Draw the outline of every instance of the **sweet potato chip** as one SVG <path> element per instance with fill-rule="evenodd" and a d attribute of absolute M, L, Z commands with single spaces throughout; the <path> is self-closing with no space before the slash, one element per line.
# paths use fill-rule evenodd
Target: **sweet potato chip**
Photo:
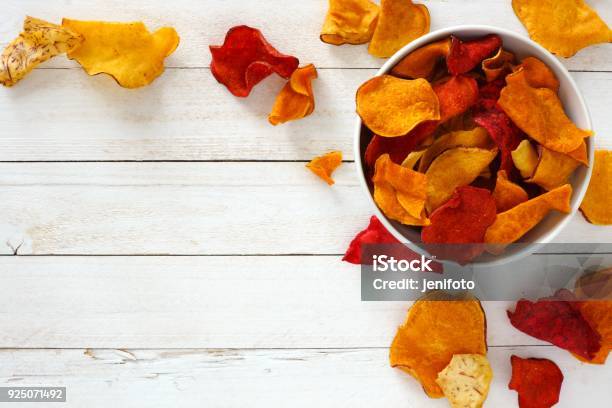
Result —
<path fill-rule="evenodd" d="M 321 31 L 320 38 L 323 42 L 335 45 L 350 44 L 362 44 L 368 42 L 372 37 L 377 21 L 379 10 L 379 6 L 368 0 L 329 0 L 329 8 Z"/>
<path fill-rule="evenodd" d="M 440 112 L 438 98 L 428 81 L 424 79 L 406 80 L 387 75 L 382 75 L 370 79 L 359 87 L 356 98 L 357 112 L 367 127 L 378 135 L 386 137 L 404 136 L 422 122 L 440 119 Z"/>
<path fill-rule="evenodd" d="M 579 148 L 577 149 L 567 153 L 568 157 L 569 156 L 580 163 L 586 166 L 589 166 L 587 147 L 586 143 L 583 141 Z"/>
<path fill-rule="evenodd" d="M 273 125 L 303 118 L 309 115 L 314 111 L 315 104 L 311 81 L 317 77 L 317 71 L 313 64 L 308 65 L 297 69 L 291 75 L 290 79 L 280 92 L 277 97 L 271 112 L 268 118 L 269 122 Z"/>
<path fill-rule="evenodd" d="M 595 151 L 595 160 L 592 174 L 587 192 L 581 204 L 580 208 L 587 221 L 593 224 L 600 225 L 612 225 L 612 151 L 602 150 Z"/>
<path fill-rule="evenodd" d="M 525 71 L 521 70 L 506 77 L 507 86 L 502 90 L 498 104 L 517 126 L 543 146 L 551 150 L 563 153 L 567 153 L 579 148 L 584 138 L 592 135 L 592 131 L 579 129 L 565 114 L 562 103 L 555 92 L 547 88 L 534 88 L 530 86 L 526 78 Z"/>
<path fill-rule="evenodd" d="M 417 38 L 429 32 L 430 24 L 430 17 L 429 12 L 426 6 L 421 4 L 415 4 L 410 0 L 381 0 L 380 13 L 378 21 L 368 49 L 369 53 L 377 57 L 385 58 L 389 57 L 405 45 Z"/>
<path fill-rule="evenodd" d="M 439 61 L 447 56 L 450 50 L 451 38 L 448 38 L 423 46 L 412 52 L 405 57 L 396 65 L 392 68 L 391 73 L 396 76 L 409 79 L 423 78 L 427 78 L 431 76 Z"/>
<path fill-rule="evenodd" d="M 577 298 L 583 300 L 595 300 L 612 299 L 612 268 L 608 268 L 589 273 L 578 278 L 575 284 L 574 292 Z"/>
<path fill-rule="evenodd" d="M 560 290 L 555 296 L 541 299 L 535 302 L 524 299 L 518 300 L 514 312 L 507 312 L 509 318 L 512 325 L 519 330 L 538 339 L 549 342 L 561 348 L 587 359 L 592 359 L 601 347 L 601 337 L 590 325 L 580 312 L 577 302 L 564 299 Z"/>
<path fill-rule="evenodd" d="M 523 69 L 525 77 L 529 85 L 534 88 L 548 88 L 557 93 L 560 85 L 558 80 L 553 72 L 545 63 L 534 57 L 526 57 L 516 69 Z"/>
<path fill-rule="evenodd" d="M 232 94 L 239 97 L 247 97 L 254 86 L 274 72 L 284 78 L 289 78 L 299 65 L 299 60 L 295 57 L 282 54 L 266 41 L 261 32 L 257 29 L 244 25 L 231 28 L 227 33 L 222 46 L 209 46 L 212 56 L 211 71 L 217 81 L 225 85 Z"/>
<path fill-rule="evenodd" d="M 335 169 L 341 165 L 342 161 L 342 153 L 339 151 L 333 151 L 320 156 L 316 157 L 309 162 L 306 166 L 309 169 L 316 175 L 322 179 L 327 182 L 328 185 L 333 185 L 334 181 L 331 176 Z"/>
<path fill-rule="evenodd" d="M 430 216 L 431 225 L 424 227 L 421 232 L 421 240 L 427 244 L 480 244 L 471 246 L 467 245 L 456 246 L 450 245 L 435 245 L 427 247 L 430 253 L 442 259 L 454 260 L 462 264 L 469 262 L 484 251 L 484 236 L 487 229 L 496 220 L 496 210 L 495 201 L 488 190 L 470 186 L 463 186 L 456 189 L 450 199 L 434 211 Z"/>
<path fill-rule="evenodd" d="M 423 174 L 401 166 L 392 162 L 388 154 L 384 154 L 377 159 L 375 167 L 375 173 L 373 178 L 374 188 L 374 200 L 379 207 L 388 218 L 395 220 L 407 225 L 415 225 L 420 226 L 429 224 L 424 211 L 427 181 L 426 176 Z"/>
<path fill-rule="evenodd" d="M 486 356 L 478 354 L 455 354 L 452 358 L 450 363 L 438 374 L 436 382 L 440 387 L 448 400 L 452 408 L 481 408 L 488 395 L 489 389 L 493 376 L 493 372 Z"/>
<path fill-rule="evenodd" d="M 57 55 L 71 51 L 80 45 L 83 38 L 70 29 L 35 18 L 27 16 L 24 21 L 23 32 L 6 47 L 0 57 L 0 84 L 9 87 L 14 85 L 38 65 Z"/>
<path fill-rule="evenodd" d="M 443 152 L 449 149 L 457 147 L 471 147 L 486 148 L 490 147 L 491 141 L 485 129 L 480 127 L 469 130 L 455 131 L 444 134 L 436 139 L 433 144 L 426 149 L 423 154 L 420 161 L 418 170 L 421 172 L 426 172 L 429 166 L 434 159 Z"/>
<path fill-rule="evenodd" d="M 440 123 L 443 123 L 452 118 L 464 113 L 477 102 L 479 93 L 477 82 L 472 78 L 467 76 L 459 75 L 451 78 L 447 81 L 433 85 L 433 89 L 438 98 L 439 103 Z"/>
<path fill-rule="evenodd" d="M 500 253 L 505 245 L 515 242 L 535 226 L 552 210 L 556 210 L 565 213 L 569 213 L 571 209 L 570 204 L 572 189 L 571 185 L 567 184 L 517 205 L 509 210 L 498 214 L 495 222 L 488 229 L 485 235 L 485 242 L 492 245 L 487 250 L 492 253 Z"/>
<path fill-rule="evenodd" d="M 179 36 L 173 27 L 163 27 L 151 34 L 142 22 L 118 23 L 95 21 L 84 21 L 74 20 L 63 18 L 62 26 L 74 31 L 84 38 L 82 45 L 68 52 L 68 58 L 76 60 L 90 76 L 105 73 L 111 75 L 120 86 L 127 88 L 138 88 L 149 84 L 164 72 L 164 59 L 172 54 L 179 44 Z"/>
<path fill-rule="evenodd" d="M 567 183 L 570 176 L 580 164 L 580 163 L 569 156 L 565 154 L 556 152 L 542 147 L 540 155 L 539 162 L 532 177 L 526 181 L 540 186 L 549 191 L 555 188 Z"/>
<path fill-rule="evenodd" d="M 570 57 L 583 48 L 598 43 L 612 42 L 612 32 L 603 20 L 582 0 L 513 0 L 512 5 L 515 13 L 527 30 L 531 38 L 553 53 L 565 57 Z"/>
<path fill-rule="evenodd" d="M 505 171 L 501 170 L 497 174 L 496 184 L 493 192 L 493 196 L 496 206 L 498 212 L 504 212 L 528 200 L 528 194 L 522 187 L 514 183 L 509 180 Z"/>
<path fill-rule="evenodd" d="M 539 161 L 538 155 L 535 149 L 529 140 L 525 139 L 517 146 L 517 148 L 511 151 L 511 156 L 514 164 L 523 178 L 530 178 L 534 173 Z"/>
<path fill-rule="evenodd" d="M 578 306 L 581 314 L 588 323 L 601 337 L 601 346 L 598 352 L 590 359 L 586 359 L 582 356 L 575 354 L 576 357 L 582 361 L 588 362 L 594 364 L 603 364 L 605 363 L 609 353 L 612 349 L 612 301 L 608 300 L 590 300 L 586 301 L 578 302 Z"/>
<path fill-rule="evenodd" d="M 485 355 L 487 350 L 486 341 L 486 326 L 485 315 L 479 301 L 475 298 L 460 300 L 447 300 L 443 293 L 435 292 L 430 292 L 423 298 L 415 302 L 409 310 L 405 323 L 399 328 L 390 348 L 390 363 L 392 367 L 398 367 L 412 376 L 420 382 L 428 396 L 432 398 L 440 398 L 444 396 L 442 389 L 436 382 L 437 376 L 449 363 L 455 354 L 478 354 Z"/>
<path fill-rule="evenodd" d="M 506 51 L 502 48 L 499 48 L 498 52 L 493 56 L 482 61 L 482 69 L 485 74 L 486 81 L 491 82 L 503 76 L 511 71 L 515 58 L 513 53 Z"/>
<path fill-rule="evenodd" d="M 453 36 L 450 50 L 446 61 L 449 72 L 453 75 L 457 75 L 467 73 L 480 64 L 485 59 L 495 53 L 502 45 L 502 39 L 497 35 L 492 34 L 481 38 L 464 42 L 458 38 Z"/>
<path fill-rule="evenodd" d="M 563 378 L 563 374 L 556 364 L 550 360 L 546 359 L 529 358 L 525 359 L 511 355 L 512 375 L 508 388 L 517 391 L 519 404 L 519 408 L 550 408 L 558 402 Z"/>
<path fill-rule="evenodd" d="M 457 147 L 448 150 L 439 155 L 431 164 L 426 173 L 428 182 L 427 185 L 427 198 L 426 207 L 429 214 L 447 201 L 452 195 L 456 188 L 467 185 L 474 181 L 491 162 L 497 154 L 497 150 L 490 150 L 472 147 Z"/>
<path fill-rule="evenodd" d="M 413 151 L 408 154 L 401 164 L 402 166 L 410 169 L 414 169 L 415 166 L 425 152 L 425 150 L 416 150 L 418 151 Z"/>

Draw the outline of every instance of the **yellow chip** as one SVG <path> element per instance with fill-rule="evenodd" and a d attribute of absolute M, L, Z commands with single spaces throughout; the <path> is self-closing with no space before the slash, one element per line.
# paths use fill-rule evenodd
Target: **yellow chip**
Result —
<path fill-rule="evenodd" d="M 68 53 L 68 57 L 80 63 L 89 75 L 104 73 L 111 75 L 123 88 L 138 88 L 149 84 L 164 72 L 164 59 L 172 54 L 179 44 L 179 38 L 174 28 L 164 26 L 151 35 L 142 22 L 118 23 L 95 21 L 83 21 L 64 19 L 62 25 L 81 35 L 84 39 L 82 46 Z"/>
<path fill-rule="evenodd" d="M 327 182 L 328 185 L 333 185 L 334 181 L 331 176 L 335 169 L 341 165 L 342 161 L 342 153 L 339 151 L 333 151 L 325 154 L 325 155 L 316 157 L 307 164 L 306 163 L 306 167 L 311 170 L 314 174 L 318 176 L 322 179 Z"/>
<path fill-rule="evenodd" d="M 426 45 L 412 52 L 405 57 L 396 65 L 392 68 L 391 73 L 396 76 L 409 79 L 422 78 L 428 78 L 433 73 L 437 63 L 440 59 L 447 56 L 450 50 L 451 41 L 450 37 L 445 39 Z"/>
<path fill-rule="evenodd" d="M 612 42 L 612 32 L 603 20 L 582 0 L 513 0 L 512 5 L 515 13 L 526 28 L 531 38 L 553 53 L 566 57 L 570 57 L 583 48 L 598 43 Z"/>
<path fill-rule="evenodd" d="M 489 58 L 482 61 L 482 69 L 485 74 L 486 82 L 491 82 L 499 78 L 505 73 L 510 72 L 512 68 L 512 64 L 515 62 L 515 57 L 513 53 L 506 51 L 501 47 L 494 56 Z"/>
<path fill-rule="evenodd" d="M 592 135 L 592 131 L 579 129 L 565 114 L 562 103 L 555 92 L 547 88 L 534 88 L 529 85 L 524 70 L 520 70 L 506 77 L 507 86 L 502 89 L 498 103 L 507 115 L 512 119 L 514 123 L 532 138 L 545 147 L 558 152 L 565 153 L 578 149 L 583 142 L 584 138 Z"/>
<path fill-rule="evenodd" d="M 593 224 L 600 225 L 612 225 L 612 151 L 602 150 L 596 150 L 595 155 L 594 166 L 588 189 L 580 208 L 587 221 Z"/>
<path fill-rule="evenodd" d="M 377 57 L 386 58 L 392 55 L 405 45 L 417 38 L 429 32 L 430 24 L 430 17 L 429 12 L 426 6 L 421 4 L 414 5 L 411 0 L 381 0 L 381 6 L 379 18 L 371 41 L 368 49 L 369 53 Z"/>
<path fill-rule="evenodd" d="M 329 8 L 321 31 L 320 38 L 323 42 L 335 45 L 350 44 L 362 44 L 368 42 L 372 37 L 377 21 L 379 10 L 379 6 L 368 0 L 329 0 Z"/>
<path fill-rule="evenodd" d="M 498 149 L 490 150 L 473 147 L 458 147 L 448 150 L 439 155 L 431 164 L 426 172 L 427 180 L 427 197 L 426 208 L 429 215 L 441 205 L 448 201 L 457 187 L 468 185 L 474 181 L 489 165 L 497 155 Z"/>
<path fill-rule="evenodd" d="M 519 171 L 523 178 L 530 178 L 534 173 L 539 161 L 538 155 L 535 149 L 529 140 L 525 139 L 520 143 L 516 149 L 511 152 L 512 159 L 515 166 Z"/>
<path fill-rule="evenodd" d="M 528 195 L 522 187 L 514 183 L 509 180 L 505 171 L 500 169 L 497 174 L 496 184 L 492 195 L 495 201 L 498 214 L 499 213 L 504 212 L 529 199 Z"/>
<path fill-rule="evenodd" d="M 418 151 L 413 151 L 408 154 L 404 160 L 401 165 L 404 167 L 411 169 L 415 169 L 414 168 L 416 164 L 423 155 L 425 152 L 425 150 L 416 150 Z"/>
<path fill-rule="evenodd" d="M 486 356 L 479 354 L 455 354 L 448 365 L 441 371 L 438 374 L 436 381 L 453 408 L 481 408 L 487 397 L 493 376 L 492 370 Z"/>
<path fill-rule="evenodd" d="M 565 154 L 552 151 L 542 147 L 539 162 L 532 177 L 525 181 L 536 184 L 547 190 L 551 190 L 562 185 L 567 183 L 570 176 L 580 164 L 580 163 L 569 156 Z"/>
<path fill-rule="evenodd" d="M 382 75 L 370 79 L 359 87 L 356 97 L 357 112 L 366 126 L 376 134 L 385 137 L 393 137 L 405 135 L 422 122 L 429 120 L 438 120 L 440 116 L 438 98 L 428 81 L 424 79 L 406 80 L 387 75 Z"/>
<path fill-rule="evenodd" d="M 454 147 L 473 147 L 486 148 L 490 146 L 491 141 L 486 130 L 481 127 L 477 127 L 471 130 L 465 130 L 455 131 L 444 134 L 435 140 L 433 144 L 425 151 L 419 165 L 418 171 L 423 172 L 427 171 L 428 167 L 435 158 L 443 152 Z"/>
<path fill-rule="evenodd" d="M 317 78 L 317 72 L 313 64 L 296 69 L 291 75 L 290 79 L 277 96 L 273 107 L 268 119 L 271 124 L 275 125 L 289 121 L 300 119 L 311 114 L 315 106 L 314 96 L 312 88 L 312 80 Z"/>
<path fill-rule="evenodd" d="M 48 60 L 57 55 L 71 51 L 81 44 L 82 38 L 70 29 L 35 18 L 27 16 L 24 21 L 23 32 L 6 47 L 0 57 L 0 84 L 9 87 L 13 86 L 39 64 Z"/>

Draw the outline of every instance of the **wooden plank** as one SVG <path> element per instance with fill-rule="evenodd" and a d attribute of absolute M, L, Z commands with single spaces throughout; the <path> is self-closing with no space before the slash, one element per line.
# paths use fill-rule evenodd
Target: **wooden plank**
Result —
<path fill-rule="evenodd" d="M 18 33 L 25 15 L 31 15 L 59 22 L 64 15 L 69 18 L 119 21 L 143 20 L 152 29 L 165 25 L 174 25 L 181 37 L 181 44 L 178 50 L 168 61 L 168 66 L 189 67 L 207 67 L 210 61 L 209 44 L 222 44 L 226 31 L 232 26 L 246 24 L 260 28 L 270 42 L 282 52 L 296 55 L 305 63 L 312 62 L 321 67 L 379 67 L 385 61 L 368 55 L 365 45 L 336 47 L 319 42 L 319 34 L 327 9 L 327 0 L 310 0 L 292 3 L 289 8 L 285 0 L 226 0 L 221 3 L 213 1 L 181 0 L 169 2 L 161 0 L 149 0 L 132 3 L 119 0 L 107 0 L 102 3 L 95 0 L 86 0 L 68 3 L 43 0 L 23 0 L 9 4 L 3 8 L 3 19 L 0 25 L 0 41 L 6 43 Z M 526 35 L 526 31 L 514 14 L 508 0 L 430 0 L 422 2 L 429 8 L 431 16 L 431 30 L 466 24 L 482 24 L 503 27 Z M 612 71 L 612 44 L 604 44 L 585 49 L 570 59 L 563 59 L 564 65 L 573 70 Z M 605 0 L 593 0 L 589 2 L 606 21 L 612 21 L 612 4 Z M 74 66 L 71 62 L 59 58 L 52 61 L 50 66 Z"/>
<path fill-rule="evenodd" d="M 405 373 L 388 367 L 388 349 L 231 350 L 192 349 L 182 350 L 78 350 L 0 350 L 0 382 L 1 386 L 50 385 L 67 387 L 67 407 L 106 408 L 110 406 L 143 406 L 164 408 L 178 404 L 183 407 L 222 406 L 230 407 L 244 406 L 246 401 L 250 407 L 290 406 L 295 407 L 369 407 L 373 406 L 422 408 L 427 407 L 448 407 L 446 399 L 432 400 L 426 397 L 419 384 Z M 565 378 L 561 389 L 560 402 L 555 407 L 601 406 L 612 398 L 612 371 L 605 366 L 588 365 L 579 362 L 564 351 L 553 347 L 490 348 L 488 355 L 494 374 L 486 406 L 495 407 L 517 406 L 517 393 L 507 388 L 511 374 L 510 356 L 549 358 L 558 364 Z"/>
<path fill-rule="evenodd" d="M 109 254 L 122 255 L 145 254 L 340 254 L 344 252 L 351 238 L 366 225 L 372 211 L 365 194 L 358 182 L 354 164 L 345 164 L 334 174 L 337 184 L 330 188 L 305 169 L 303 163 L 0 163 L 0 186 L 2 190 L 0 209 L 3 219 L 0 225 L 0 254 Z M 569 225 L 557 238 L 555 242 L 611 242 L 609 229 L 588 224 L 578 213 Z"/>
<path fill-rule="evenodd" d="M 247 100 L 234 97 L 215 81 L 208 69 L 196 70 L 170 70 L 151 86 L 137 90 L 126 90 L 116 86 L 111 78 L 100 76 L 89 78 L 77 70 L 38 70 L 16 88 L 0 90 L 0 122 L 4 126 L 0 144 L 0 161 L 63 160 L 309 160 L 314 156 L 333 149 L 341 149 L 348 160 L 353 160 L 354 94 L 359 85 L 374 74 L 376 70 L 320 70 L 319 77 L 314 83 L 317 105 L 314 114 L 302 120 L 274 127 L 267 122 L 267 116 L 283 80 L 272 76 L 258 86 Z M 608 119 L 609 94 L 612 84 L 612 73 L 574 73 L 575 77 L 588 103 L 597 133 L 595 143 L 602 148 L 612 148 L 612 123 Z"/>
<path fill-rule="evenodd" d="M 234 257 L 0 257 L 3 294 L 0 299 L 0 348 L 233 348 L 388 347 L 398 326 L 404 321 L 410 302 L 361 302 L 360 297 L 360 271 L 358 266 L 345 263 L 335 256 L 307 256 L 261 257 L 238 256 Z M 519 332 L 509 324 L 505 311 L 513 307 L 512 302 L 488 301 L 483 303 L 487 316 L 489 345 L 541 345 L 545 343 Z"/>

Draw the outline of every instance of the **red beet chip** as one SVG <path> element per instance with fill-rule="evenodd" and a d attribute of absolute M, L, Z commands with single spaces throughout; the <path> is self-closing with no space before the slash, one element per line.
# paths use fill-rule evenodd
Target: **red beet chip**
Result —
<path fill-rule="evenodd" d="M 469 262 L 484 251 L 484 236 L 487 229 L 496 220 L 496 207 L 495 202 L 489 190 L 470 186 L 464 186 L 456 189 L 453 195 L 448 201 L 433 212 L 430 217 L 431 224 L 422 229 L 421 236 L 423 242 L 429 244 L 444 244 L 442 245 L 427 245 L 428 250 L 433 254 L 443 259 L 454 260 L 462 264 Z M 447 245 L 449 244 L 463 244 L 461 245 Z"/>
<path fill-rule="evenodd" d="M 499 99 L 501 91 L 505 86 L 505 81 L 502 77 L 491 82 L 487 82 L 482 85 L 479 89 L 479 95 L 481 100 L 492 100 L 496 102 Z"/>
<path fill-rule="evenodd" d="M 559 400 L 560 391 L 563 379 L 563 375 L 560 369 L 553 361 L 546 359 L 531 358 L 525 359 L 511 355 L 512 375 L 508 388 L 518 392 L 519 408 L 549 408 L 556 404 Z"/>
<path fill-rule="evenodd" d="M 217 81 L 225 85 L 232 94 L 239 97 L 246 97 L 255 85 L 274 72 L 284 78 L 289 78 L 292 73 L 298 66 L 299 62 L 297 58 L 279 53 L 274 47 L 267 42 L 260 31 L 245 25 L 232 27 L 227 33 L 223 46 L 209 46 L 212 55 L 211 70 Z"/>
<path fill-rule="evenodd" d="M 456 76 L 445 82 L 433 85 L 433 89 L 437 96 L 439 101 L 440 111 L 440 118 L 439 123 L 443 123 L 453 117 L 464 113 L 478 101 L 479 92 L 477 82 L 471 77 L 461 75 Z"/>
<path fill-rule="evenodd" d="M 551 343 L 557 346 L 589 360 L 598 352 L 601 346 L 601 337 L 589 324 L 582 315 L 578 307 L 562 292 L 558 292 L 554 297 L 544 298 L 534 302 L 524 299 L 518 301 L 514 312 L 507 312 L 509 318 L 512 325 L 519 330 L 531 336 Z"/>
<path fill-rule="evenodd" d="M 369 224 L 367 228 L 357 234 L 350 244 L 342 260 L 354 264 L 372 265 L 372 254 L 363 254 L 364 245 L 371 245 L 370 251 L 375 249 L 383 251 L 386 253 L 376 253 L 376 255 L 385 255 L 392 256 L 398 260 L 404 260 L 420 259 L 421 255 L 418 254 L 402 244 L 390 233 L 386 229 L 376 216 L 372 216 Z M 443 266 L 433 261 L 430 266 L 434 272 L 443 273 Z M 380 248 L 374 247 L 381 244 Z"/>
<path fill-rule="evenodd" d="M 446 59 L 449 72 L 453 75 L 457 75 L 469 72 L 477 66 L 486 58 L 490 56 L 502 46 L 502 41 L 500 37 L 496 35 L 488 35 L 479 39 L 464 42 L 453 36 L 452 38 L 450 51 Z"/>

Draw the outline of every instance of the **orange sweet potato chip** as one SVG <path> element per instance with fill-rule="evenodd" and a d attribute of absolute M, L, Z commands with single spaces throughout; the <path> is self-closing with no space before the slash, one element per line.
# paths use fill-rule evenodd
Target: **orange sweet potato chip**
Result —
<path fill-rule="evenodd" d="M 501 77 L 505 74 L 511 71 L 512 65 L 515 61 L 515 57 L 513 53 L 506 51 L 502 48 L 499 48 L 498 52 L 494 56 L 489 58 L 482 61 L 482 69 L 485 74 L 486 82 L 491 82 Z"/>
<path fill-rule="evenodd" d="M 565 213 L 569 213 L 571 209 L 570 204 L 572 189 L 571 185 L 567 184 L 517 205 L 509 210 L 498 214 L 495 222 L 487 230 L 485 237 L 485 243 L 492 244 L 486 249 L 492 253 L 500 253 L 505 245 L 515 242 L 536 225 L 552 210 L 556 210 Z"/>
<path fill-rule="evenodd" d="M 378 21 L 368 49 L 369 53 L 377 57 L 385 58 L 389 57 L 405 45 L 417 38 L 429 32 L 430 24 L 430 17 L 429 12 L 426 6 L 421 4 L 415 4 L 410 0 L 381 0 L 381 7 Z"/>
<path fill-rule="evenodd" d="M 608 300 L 590 300 L 586 301 L 578 302 L 578 306 L 581 314 L 589 324 L 601 337 L 601 346 L 598 352 L 590 360 L 586 360 L 584 357 L 574 354 L 578 359 L 594 364 L 604 364 L 607 358 L 609 353 L 612 349 L 612 301 Z"/>
<path fill-rule="evenodd" d="M 329 0 L 329 8 L 321 31 L 320 38 L 323 42 L 335 45 L 350 44 L 362 44 L 368 42 L 372 37 L 377 21 L 379 10 L 379 6 L 368 0 Z"/>
<path fill-rule="evenodd" d="M 487 148 L 492 144 L 487 132 L 483 127 L 477 127 L 471 130 L 463 130 L 451 132 L 442 135 L 435 140 L 433 144 L 426 149 L 423 154 L 420 161 L 418 170 L 421 172 L 426 172 L 429 166 L 434 159 L 443 152 L 449 149 L 457 147 L 470 147 Z"/>
<path fill-rule="evenodd" d="M 326 181 L 328 185 L 333 185 L 334 181 L 331 176 L 335 169 L 341 165 L 342 161 L 342 153 L 339 151 L 333 151 L 325 154 L 325 155 L 316 157 L 305 166 L 322 179 Z"/>
<path fill-rule="evenodd" d="M 62 26 L 68 28 L 81 35 L 84 39 L 82 45 L 68 53 L 68 57 L 77 61 L 89 75 L 104 73 L 111 75 L 120 86 L 127 88 L 138 88 L 149 84 L 164 72 L 164 59 L 172 54 L 179 44 L 179 36 L 173 27 L 163 27 L 151 34 L 142 22 L 124 23 L 118 23 L 95 21 L 82 21 L 67 19 L 63 19 Z"/>
<path fill-rule="evenodd" d="M 523 69 L 525 77 L 529 85 L 534 88 L 548 88 L 555 92 L 558 92 L 559 86 L 559 82 L 556 76 L 550 68 L 545 63 L 534 57 L 526 57 L 516 69 Z"/>
<path fill-rule="evenodd" d="M 569 156 L 565 154 L 556 152 L 545 148 L 541 148 L 539 162 L 532 177 L 525 181 L 536 184 L 549 191 L 555 188 L 567 183 L 570 176 L 580 164 L 580 163 Z"/>
<path fill-rule="evenodd" d="M 587 192 L 581 204 L 580 208 L 587 221 L 593 224 L 600 225 L 612 225 L 612 151 L 602 150 L 595 151 L 595 160 L 592 174 Z"/>
<path fill-rule="evenodd" d="M 530 37 L 553 53 L 566 57 L 570 57 L 583 48 L 594 44 L 612 42 L 612 32 L 603 20 L 582 0 L 513 0 L 512 4 L 515 13 L 529 32 Z"/>
<path fill-rule="evenodd" d="M 313 64 L 308 65 L 297 69 L 291 75 L 290 79 L 277 96 L 276 100 L 268 119 L 271 124 L 275 125 L 289 121 L 303 118 L 309 115 L 314 111 L 315 104 L 311 81 L 317 77 L 317 71 Z"/>
<path fill-rule="evenodd" d="M 390 348 L 390 364 L 408 373 L 420 382 L 428 396 L 432 398 L 440 398 L 445 395 L 436 381 L 438 374 L 448 365 L 455 354 L 475 354 L 486 355 L 487 348 L 486 341 L 486 324 L 485 315 L 478 299 L 449 300 L 441 292 L 430 292 L 423 298 L 415 302 L 409 310 L 405 323 L 399 328 Z"/>
<path fill-rule="evenodd" d="M 439 61 L 447 56 L 450 50 L 451 41 L 450 37 L 445 39 L 426 45 L 412 52 L 402 59 L 390 72 L 394 75 L 403 78 L 413 79 L 420 78 L 426 78 L 430 77 Z"/>
<path fill-rule="evenodd" d="M 507 86 L 502 89 L 498 104 L 518 127 L 543 146 L 558 152 L 567 153 L 579 148 L 584 138 L 592 135 L 592 131 L 579 129 L 565 114 L 562 103 L 555 92 L 547 88 L 534 88 L 529 85 L 523 69 L 506 77 Z"/>
<path fill-rule="evenodd" d="M 426 190 L 427 180 L 425 175 L 407 168 L 401 166 L 392 162 L 388 154 L 384 154 L 377 159 L 375 167 L 375 173 L 373 177 L 374 189 L 374 199 L 379 207 L 388 218 L 395 220 L 407 225 L 427 225 L 429 222 L 425 215 L 424 208 L 426 196 Z"/>
<path fill-rule="evenodd" d="M 583 141 L 580 147 L 577 149 L 567 153 L 567 155 L 573 158 L 573 159 L 586 166 L 589 166 L 587 147 L 585 142 Z"/>
<path fill-rule="evenodd" d="M 356 101 L 358 114 L 368 128 L 378 135 L 385 137 L 395 137 L 405 135 L 422 122 L 440 119 L 440 112 L 438 98 L 427 80 L 423 79 L 407 80 L 398 78 L 388 75 L 382 75 L 373 78 L 361 85 L 357 92 Z"/>
<path fill-rule="evenodd" d="M 512 161 L 520 173 L 523 178 L 530 178 L 534 173 L 539 161 L 537 152 L 529 140 L 524 139 L 515 150 L 511 152 Z"/>
<path fill-rule="evenodd" d="M 456 188 L 470 184 L 488 167 L 498 153 L 497 149 L 490 150 L 473 147 L 457 147 L 445 151 L 436 158 L 431 164 L 426 172 L 427 178 L 427 198 L 426 207 L 429 214 L 447 201 L 452 195 Z"/>
<path fill-rule="evenodd" d="M 522 187 L 512 182 L 508 179 L 507 174 L 504 170 L 500 170 L 497 174 L 496 184 L 492 195 L 495 201 L 497 210 L 498 213 L 506 211 L 528 200 L 528 194 Z"/>
<path fill-rule="evenodd" d="M 587 300 L 595 300 L 612 299 L 612 268 L 603 269 L 580 276 L 575 283 L 574 293 L 578 299 Z"/>

